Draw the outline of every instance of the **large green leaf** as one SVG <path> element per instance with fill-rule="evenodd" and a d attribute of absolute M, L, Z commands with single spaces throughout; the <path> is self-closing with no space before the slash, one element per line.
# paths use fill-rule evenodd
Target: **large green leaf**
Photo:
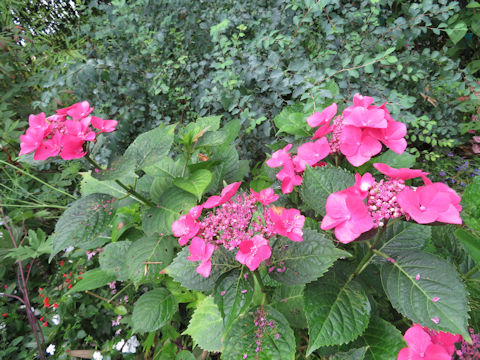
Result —
<path fill-rule="evenodd" d="M 212 173 L 208 170 L 204 169 L 200 169 L 195 171 L 186 178 L 176 178 L 174 181 L 175 186 L 196 196 L 199 201 L 210 183 L 212 179 Z"/>
<path fill-rule="evenodd" d="M 307 167 L 304 173 L 302 185 L 300 187 L 300 194 L 304 203 L 318 214 L 325 215 L 325 204 L 328 196 L 333 193 L 354 185 L 354 175 L 343 169 L 329 166 L 315 168 Z"/>
<path fill-rule="evenodd" d="M 223 319 L 225 331 L 229 329 L 234 320 L 249 307 L 253 297 L 255 286 L 252 273 L 243 266 L 238 270 L 234 270 L 221 276 L 215 285 L 214 298 L 215 303 L 217 304 Z"/>
<path fill-rule="evenodd" d="M 177 302 L 174 296 L 165 288 L 157 288 L 142 295 L 136 302 L 134 306 L 132 317 L 133 328 L 134 332 L 151 332 L 159 329 L 169 322 L 177 311 Z"/>
<path fill-rule="evenodd" d="M 203 300 L 195 311 L 191 319 L 188 327 L 184 333 L 190 335 L 196 344 L 205 350 L 213 352 L 220 352 L 222 345 L 222 339 L 224 327 L 223 320 L 217 305 L 215 303 L 211 295 Z"/>
<path fill-rule="evenodd" d="M 196 205 L 195 197 L 191 194 L 174 186 L 170 186 L 160 198 L 159 205 L 156 207 L 148 209 L 144 214 L 142 223 L 144 232 L 148 235 L 153 235 L 154 233 L 165 234 L 172 234 L 171 226 L 173 222 L 179 218 L 181 212 L 186 212 L 194 206 Z"/>
<path fill-rule="evenodd" d="M 350 342 L 355 339 L 364 332 L 368 324 L 370 316 L 370 304 L 367 296 L 360 284 L 353 280 L 347 279 L 344 270 L 337 266 L 316 282 L 307 285 L 305 292 L 305 312 L 309 328 L 309 336 L 310 340 L 307 352 L 307 356 L 320 347 L 324 346 L 339 345 Z"/>
<path fill-rule="evenodd" d="M 382 283 L 386 293 L 394 308 L 412 321 L 436 330 L 459 334 L 468 339 L 467 324 L 467 303 L 465 287 L 460 279 L 454 266 L 442 259 L 430 254 L 417 251 L 406 251 L 396 256 L 394 262 L 386 262 L 381 269 Z"/>
<path fill-rule="evenodd" d="M 77 292 L 95 289 L 106 285 L 116 279 L 115 275 L 110 274 L 98 268 L 90 270 L 82 274 L 82 279 L 77 282 L 68 292 L 69 293 Z"/>
<path fill-rule="evenodd" d="M 293 331 L 284 316 L 273 308 L 267 306 L 252 309 L 235 320 L 229 332 L 225 334 L 223 348 L 222 359 L 241 359 L 278 360 L 293 360 L 295 355 L 295 340 Z M 260 329 L 255 324 L 255 317 L 259 318 L 263 317 L 267 321 L 272 323 L 272 327 L 267 325 Z M 256 353 L 258 339 L 260 343 L 258 345 L 260 351 Z M 261 339 L 257 335 L 257 330 L 262 334 Z"/>
<path fill-rule="evenodd" d="M 448 35 L 454 44 L 456 44 L 464 37 L 468 30 L 467 25 L 462 21 L 458 21 L 456 24 L 446 30 L 447 35 Z"/>
<path fill-rule="evenodd" d="M 128 280 L 128 275 L 127 268 L 128 260 L 125 255 L 127 251 L 131 244 L 131 241 L 121 241 L 119 242 L 111 243 L 104 247 L 104 251 L 100 254 L 99 258 L 100 268 L 104 271 L 112 275 L 116 276 L 116 280 L 123 281 Z"/>
<path fill-rule="evenodd" d="M 102 238 L 101 235 L 112 221 L 114 211 L 112 202 L 113 198 L 111 196 L 103 194 L 92 194 L 74 201 L 68 209 L 62 214 L 55 227 L 55 231 L 52 237 L 53 249 L 50 256 L 50 260 L 59 252 L 70 246 L 74 246 L 84 248 L 92 248 L 103 245 L 108 239 Z"/>
<path fill-rule="evenodd" d="M 227 141 L 228 137 L 227 133 L 226 132 L 222 130 L 217 130 L 219 131 L 212 132 L 208 132 L 206 133 L 198 140 L 197 145 L 199 147 L 203 146 L 204 147 L 211 147 L 223 145 Z"/>
<path fill-rule="evenodd" d="M 174 133 L 175 125 L 165 126 L 162 125 L 154 129 L 139 135 L 127 149 L 124 155 L 126 157 L 135 159 L 136 163 L 136 169 L 141 169 L 153 165 L 159 161 L 169 153 L 174 137 Z"/>
<path fill-rule="evenodd" d="M 416 161 L 416 156 L 411 154 L 407 152 L 403 152 L 402 154 L 398 154 L 393 151 L 389 149 L 385 152 L 369 161 L 371 164 L 376 163 L 383 163 L 394 168 L 410 168 L 415 165 Z"/>
<path fill-rule="evenodd" d="M 222 274 L 240 266 L 240 264 L 234 260 L 232 254 L 220 248 L 215 251 L 211 259 L 212 265 L 210 276 L 206 278 L 196 272 L 196 269 L 200 262 L 193 262 L 188 260 L 187 258 L 190 254 L 187 246 L 181 250 L 173 261 L 171 265 L 167 267 L 166 272 L 176 281 L 180 283 L 187 289 L 201 291 L 209 291 L 213 290 L 216 281 Z"/>
<path fill-rule="evenodd" d="M 125 156 L 120 156 L 111 162 L 106 169 L 95 169 L 92 172 L 92 176 L 100 181 L 121 179 L 130 178 L 135 175 L 136 162 L 133 157 Z"/>
<path fill-rule="evenodd" d="M 136 284 L 140 283 L 143 280 L 148 279 L 153 280 L 153 278 L 157 276 L 160 271 L 170 264 L 174 256 L 173 245 L 176 240 L 172 237 L 145 237 L 136 241 L 129 247 L 125 257 L 128 276 Z"/>
<path fill-rule="evenodd" d="M 183 158 L 181 158 L 174 160 L 168 157 L 165 157 L 160 160 L 152 165 L 144 168 L 145 173 L 149 175 L 167 177 L 173 179 L 181 176 L 185 161 Z"/>
<path fill-rule="evenodd" d="M 83 197 L 92 194 L 98 193 L 111 195 L 116 198 L 124 197 L 129 193 L 119 185 L 113 180 L 109 180 L 101 181 L 93 177 L 92 176 L 90 171 L 88 172 L 81 173 L 82 179 L 80 185 L 80 191 Z"/>
<path fill-rule="evenodd" d="M 278 133 L 284 132 L 289 134 L 303 136 L 301 137 L 309 136 L 309 129 L 310 129 L 306 120 L 306 116 L 303 112 L 303 105 L 299 104 L 295 104 L 297 105 L 288 106 L 282 109 L 282 110 L 274 119 L 275 126 L 279 129 Z"/>
<path fill-rule="evenodd" d="M 214 166 L 212 170 L 215 172 L 213 179 L 208 189 L 208 192 L 215 193 L 223 188 L 223 181 L 229 184 L 238 181 L 242 180 L 245 174 L 244 170 L 242 167 L 242 163 L 239 159 L 238 153 L 235 146 L 231 145 L 216 152 L 212 155 L 211 160 L 217 160 L 222 162 L 218 165 Z"/>
<path fill-rule="evenodd" d="M 293 328 L 307 328 L 307 322 L 304 309 L 304 301 L 303 301 L 305 285 L 301 285 L 287 286 L 283 285 L 276 287 L 273 293 L 271 306 L 283 314 Z"/>
<path fill-rule="evenodd" d="M 431 238 L 431 228 L 428 226 L 418 224 L 413 222 L 397 221 L 391 226 L 387 226 L 386 230 L 383 236 L 385 240 L 380 250 L 391 256 L 394 256 L 400 252 L 407 250 L 417 250 L 422 248 L 427 240 Z"/>
<path fill-rule="evenodd" d="M 274 279 L 288 285 L 304 284 L 315 280 L 324 274 L 333 264 L 339 257 L 349 257 L 350 253 L 336 248 L 331 240 L 316 231 L 305 228 L 302 242 L 295 242 L 280 236 L 273 246 L 270 262 L 273 270 L 269 275 Z M 284 267 L 285 271 L 277 271 L 277 269 L 283 270 Z"/>

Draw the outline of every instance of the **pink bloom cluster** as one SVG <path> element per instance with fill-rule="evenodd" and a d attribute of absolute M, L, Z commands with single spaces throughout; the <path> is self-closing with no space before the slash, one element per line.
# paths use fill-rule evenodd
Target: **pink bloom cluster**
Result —
<path fill-rule="evenodd" d="M 455 335 L 445 332 L 438 332 L 419 325 L 420 324 L 416 324 L 406 331 L 404 338 L 407 343 L 408 347 L 401 349 L 396 360 L 451 360 L 455 350 L 455 343 L 460 342 L 463 338 L 459 335 Z"/>
<path fill-rule="evenodd" d="M 318 166 L 319 162 L 330 154 L 339 152 L 343 154 L 352 165 L 359 166 L 365 163 L 382 150 L 382 143 L 395 152 L 399 154 L 403 153 L 407 145 L 405 138 L 406 130 L 405 124 L 394 120 L 386 107 L 386 103 L 380 106 L 372 106 L 373 98 L 355 94 L 353 100 L 353 104 L 345 109 L 342 114 L 337 116 L 337 106 L 335 102 L 320 112 L 316 112 L 306 119 L 311 128 L 318 127 L 313 137 L 314 142 L 305 143 L 298 148 L 297 155 L 293 156 L 288 152 L 293 144 L 289 144 L 284 148 L 273 153 L 271 158 L 266 162 L 267 166 L 274 168 L 282 166 L 281 170 L 276 176 L 282 183 L 281 187 L 283 193 L 289 193 L 293 190 L 293 186 L 299 186 L 302 182 L 301 174 L 305 169 L 306 164 L 313 166 Z M 325 137 L 329 134 L 330 140 Z M 333 124 L 330 123 L 333 118 Z"/>
<path fill-rule="evenodd" d="M 34 160 L 42 160 L 59 155 L 62 159 L 67 160 L 81 158 L 86 154 L 83 147 L 85 141 L 94 141 L 97 135 L 103 132 L 113 132 L 117 124 L 117 120 L 106 120 L 90 115 L 94 108 L 86 101 L 84 101 L 70 106 L 66 108 L 58 109 L 55 114 L 45 118 L 45 113 L 29 116 L 29 127 L 24 135 L 20 135 L 21 145 L 21 150 L 18 156 L 34 152 Z M 98 132 L 93 131 L 90 125 L 99 130 Z"/>
<path fill-rule="evenodd" d="M 462 340 L 461 346 L 459 350 L 455 350 L 459 360 L 465 360 L 480 359 L 480 334 L 475 334 L 473 329 L 469 327 L 469 332 L 472 340 L 472 344 L 469 344 L 466 340 Z"/>
<path fill-rule="evenodd" d="M 356 173 L 354 186 L 329 195 L 326 202 L 326 213 L 321 224 L 321 229 L 326 230 L 335 229 L 335 236 L 341 243 L 348 243 L 358 238 L 361 234 L 374 228 L 381 227 L 390 219 L 405 216 L 407 220 L 412 219 L 418 223 L 423 224 L 438 222 L 457 224 L 461 224 L 460 212 L 462 208 L 460 204 L 461 199 L 454 190 L 442 183 L 433 183 L 426 177 L 427 173 L 420 170 L 403 168 L 399 169 L 392 168 L 384 164 L 375 163 L 374 167 L 388 178 L 378 182 L 368 173 L 362 175 Z M 420 176 L 424 182 L 424 186 L 413 188 L 406 185 L 403 181 Z"/>
<path fill-rule="evenodd" d="M 270 187 L 258 193 L 252 190 L 250 194 L 235 195 L 241 183 L 237 182 L 224 187 L 220 196 L 214 195 L 207 199 L 205 203 L 196 206 L 172 224 L 172 233 L 177 237 L 180 245 L 185 246 L 192 238 L 189 249 L 191 255 L 187 258 L 191 261 L 201 261 L 196 271 L 204 277 L 209 277 L 211 270 L 211 256 L 220 245 L 229 251 L 237 250 L 236 260 L 245 265 L 252 271 L 258 268 L 261 262 L 270 258 L 271 252 L 269 241 L 273 236 L 278 235 L 287 237 L 293 241 L 303 241 L 303 227 L 305 219 L 297 209 L 287 209 L 279 207 L 268 206 L 279 198 Z M 203 209 L 212 209 L 200 219 Z M 257 203 L 262 204 L 260 208 Z"/>

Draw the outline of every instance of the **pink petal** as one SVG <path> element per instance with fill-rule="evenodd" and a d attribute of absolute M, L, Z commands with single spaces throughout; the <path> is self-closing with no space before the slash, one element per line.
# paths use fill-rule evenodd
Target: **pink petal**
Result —
<path fill-rule="evenodd" d="M 196 268 L 196 272 L 206 278 L 208 278 L 210 274 L 211 270 L 211 260 L 204 260 L 206 261 L 202 261 L 200 265 Z"/>
<path fill-rule="evenodd" d="M 413 352 L 418 354 L 425 353 L 428 346 L 432 344 L 432 342 L 429 334 L 426 333 L 420 325 L 416 324 L 407 330 L 404 336 L 404 338 L 407 343 L 409 347 Z"/>
<path fill-rule="evenodd" d="M 337 105 L 338 104 L 334 103 L 322 110 L 322 112 L 316 112 L 311 116 L 307 118 L 307 123 L 308 123 L 310 127 L 315 127 L 326 124 L 336 115 L 337 111 Z"/>

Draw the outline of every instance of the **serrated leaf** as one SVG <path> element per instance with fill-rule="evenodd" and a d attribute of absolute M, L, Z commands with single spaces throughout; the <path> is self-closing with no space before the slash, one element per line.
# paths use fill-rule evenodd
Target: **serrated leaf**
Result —
<path fill-rule="evenodd" d="M 330 194 L 347 188 L 354 185 L 354 175 L 343 169 L 329 166 L 315 168 L 307 167 L 304 173 L 302 185 L 300 187 L 300 194 L 303 201 L 308 207 L 312 209 L 318 214 L 325 215 L 325 205 L 327 198 Z"/>
<path fill-rule="evenodd" d="M 364 333 L 360 338 L 358 342 L 359 344 L 366 345 L 366 353 L 364 359 L 367 360 L 396 360 L 399 352 L 402 348 L 407 346 L 406 342 L 404 341 L 402 333 L 394 326 L 388 322 L 378 317 L 374 316 L 370 319 L 369 325 Z"/>
<path fill-rule="evenodd" d="M 226 132 L 222 130 L 217 130 L 219 131 L 209 132 L 206 133 L 198 140 L 197 145 L 199 147 L 203 146 L 204 147 L 211 147 L 218 146 L 222 145 L 227 141 L 228 137 Z"/>
<path fill-rule="evenodd" d="M 199 126 L 201 130 L 205 129 L 208 131 L 216 131 L 219 129 L 220 125 L 220 121 L 222 117 L 222 115 L 217 115 L 219 116 L 211 116 L 198 118 L 195 123 Z"/>
<path fill-rule="evenodd" d="M 126 253 L 126 264 L 128 276 L 136 285 L 145 279 L 152 279 L 158 275 L 160 271 L 170 264 L 174 255 L 173 244 L 176 240 L 172 237 L 150 237 L 144 237 L 132 243 Z M 145 263 L 149 261 L 149 265 Z"/>
<path fill-rule="evenodd" d="M 146 210 L 144 214 L 142 224 L 144 232 L 149 236 L 155 233 L 164 234 L 172 234 L 171 226 L 173 222 L 179 218 L 179 214 L 187 211 L 196 205 L 196 200 L 193 195 L 175 186 L 171 186 L 161 195 L 158 206 Z"/>
<path fill-rule="evenodd" d="M 255 324 L 255 312 L 262 308 L 253 309 L 236 319 L 230 330 L 225 336 L 222 352 L 222 358 L 227 359 L 243 359 L 245 354 L 247 359 L 274 360 L 294 360 L 296 347 L 294 334 L 287 321 L 283 315 L 271 307 L 266 306 L 262 317 L 273 324 L 273 328 L 266 326 L 263 329 L 262 335 L 259 346 L 261 350 L 257 354 L 256 333 L 258 328 Z"/>
<path fill-rule="evenodd" d="M 154 164 L 144 168 L 145 173 L 149 175 L 156 176 L 168 177 L 173 179 L 181 176 L 185 161 L 182 158 L 174 160 L 168 157 L 164 157 L 159 161 Z"/>
<path fill-rule="evenodd" d="M 303 105 L 299 104 L 296 105 L 288 106 L 282 109 L 282 111 L 274 118 L 274 122 L 278 129 L 279 129 L 278 133 L 284 132 L 289 134 L 303 136 L 309 136 L 309 127 L 306 121 L 306 117 L 303 111 Z"/>
<path fill-rule="evenodd" d="M 139 135 L 127 149 L 124 155 L 125 157 L 134 159 L 136 162 L 136 170 L 141 169 L 153 165 L 159 161 L 169 153 L 174 137 L 174 133 L 175 125 L 165 126 L 162 125 L 154 129 Z"/>
<path fill-rule="evenodd" d="M 235 319 L 248 308 L 252 300 L 255 288 L 255 284 L 253 278 L 253 274 L 246 270 L 244 266 L 239 270 L 234 270 L 220 277 L 215 286 L 214 294 L 213 294 L 215 303 L 217 304 L 222 317 L 225 331 L 229 331 L 228 330 Z"/>
<path fill-rule="evenodd" d="M 177 301 L 173 295 L 169 291 L 164 288 L 157 288 L 142 295 L 136 302 L 133 309 L 132 320 L 134 332 L 148 332 L 158 330 L 169 322 L 177 311 Z"/>
<path fill-rule="evenodd" d="M 236 268 L 240 267 L 240 264 L 234 260 L 233 255 L 225 250 L 217 249 L 214 253 L 211 259 L 212 265 L 210 276 L 206 278 L 200 275 L 195 271 L 200 262 L 190 262 L 187 258 L 190 254 L 188 247 L 184 247 L 177 255 L 170 266 L 165 270 L 174 280 L 180 283 L 186 288 L 190 290 L 204 291 L 211 291 L 214 287 L 216 280 L 224 273 Z"/>
<path fill-rule="evenodd" d="M 275 280 L 288 285 L 304 284 L 315 280 L 322 276 L 333 264 L 338 258 L 351 256 L 348 252 L 338 249 L 334 246 L 333 242 L 322 234 L 310 229 L 304 228 L 303 242 L 295 242 L 283 237 L 279 237 L 273 246 L 270 260 L 271 266 L 275 268 L 269 275 Z M 285 271 L 277 271 L 277 269 L 283 270 L 285 266 Z"/>
<path fill-rule="evenodd" d="M 339 266 L 331 270 L 323 277 L 315 282 L 307 285 L 305 292 L 305 311 L 307 320 L 309 327 L 309 336 L 310 340 L 307 352 L 307 356 L 320 347 L 324 346 L 339 345 L 350 342 L 363 333 L 367 326 L 369 321 L 371 308 L 367 295 L 359 283 L 354 280 L 347 279 L 344 271 Z"/>
<path fill-rule="evenodd" d="M 122 156 L 117 158 L 110 163 L 106 169 L 96 169 L 92 172 L 92 176 L 97 179 L 101 181 L 121 179 L 130 178 L 136 175 L 135 174 L 136 162 L 134 158 L 126 156 Z"/>
<path fill-rule="evenodd" d="M 81 173 L 82 179 L 80 185 L 80 191 L 83 196 L 99 193 L 103 194 L 107 194 L 117 198 L 123 197 L 129 193 L 114 181 L 101 181 L 93 178 L 90 171 L 89 172 Z"/>
<path fill-rule="evenodd" d="M 424 246 L 426 241 L 430 239 L 431 235 L 431 228 L 427 226 L 411 222 L 402 221 L 398 221 L 391 226 L 387 226 L 386 230 L 383 236 L 384 242 L 382 246 L 379 250 L 393 257 L 397 254 L 406 250 L 416 250 L 420 249 Z"/>
<path fill-rule="evenodd" d="M 229 184 L 238 181 L 242 180 L 244 174 L 240 170 L 240 163 L 238 153 L 235 146 L 231 145 L 225 148 L 222 147 L 222 150 L 214 153 L 212 156 L 211 160 L 217 160 L 222 162 L 218 165 L 214 166 L 212 170 L 215 172 L 211 183 L 209 187 L 207 192 L 211 193 L 215 193 L 219 190 L 223 188 L 223 181 Z"/>
<path fill-rule="evenodd" d="M 59 252 L 70 246 L 82 247 L 87 249 L 103 245 L 107 239 L 99 238 L 101 234 L 108 226 L 111 222 L 113 217 L 113 212 L 112 197 L 104 194 L 92 194 L 74 201 L 66 211 L 62 214 L 55 227 L 55 231 L 52 237 L 53 249 L 49 259 L 50 260 Z"/>
<path fill-rule="evenodd" d="M 212 352 L 218 352 L 222 349 L 223 324 L 223 320 L 217 305 L 215 303 L 211 295 L 203 300 L 193 314 L 188 327 L 183 334 L 187 334 L 191 336 L 195 343 L 203 349 Z"/>
<path fill-rule="evenodd" d="M 459 334 L 468 339 L 467 324 L 467 303 L 465 287 L 460 279 L 454 266 L 442 259 L 430 254 L 417 251 L 406 251 L 396 256 L 394 263 L 386 262 L 381 269 L 382 284 L 389 299 L 395 309 L 414 322 L 438 331 L 445 331 L 455 334 Z M 440 299 L 433 302 L 434 297 Z M 435 324 L 438 317 L 439 324 Z M 419 274 L 419 280 L 416 279 Z"/>
<path fill-rule="evenodd" d="M 111 282 L 115 280 L 115 275 L 110 274 L 98 268 L 96 269 L 90 270 L 82 274 L 82 279 L 77 282 L 67 293 L 70 293 L 83 291 L 96 289 L 100 287 L 104 286 Z"/>
<path fill-rule="evenodd" d="M 127 266 L 127 259 L 125 256 L 126 253 L 131 244 L 131 241 L 121 241 L 119 242 L 111 243 L 105 246 L 104 251 L 100 253 L 99 258 L 100 268 L 107 273 L 115 276 L 117 281 L 124 281 L 128 279 Z"/>
<path fill-rule="evenodd" d="M 201 169 L 194 172 L 186 178 L 176 178 L 174 181 L 175 186 L 196 196 L 199 201 L 210 183 L 212 179 L 212 173 L 205 169 Z"/>
<path fill-rule="evenodd" d="M 452 27 L 446 30 L 447 35 L 448 35 L 454 44 L 456 44 L 464 37 L 468 30 L 467 26 L 463 21 L 459 21 Z"/>
<path fill-rule="evenodd" d="M 275 288 L 272 298 L 271 306 L 283 314 L 293 328 L 299 328 L 301 329 L 308 327 L 304 309 L 304 301 L 303 301 L 305 285 L 301 285 L 287 286 L 282 284 L 281 286 Z"/>
<path fill-rule="evenodd" d="M 360 347 L 362 348 L 352 349 L 347 352 L 344 352 L 335 354 L 331 360 L 364 360 L 367 351 L 367 347 Z"/>

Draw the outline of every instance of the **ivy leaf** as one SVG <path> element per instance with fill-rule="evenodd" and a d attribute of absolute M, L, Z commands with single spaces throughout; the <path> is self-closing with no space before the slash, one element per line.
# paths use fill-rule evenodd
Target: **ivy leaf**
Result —
<path fill-rule="evenodd" d="M 201 169 L 194 172 L 187 178 L 176 178 L 174 181 L 175 186 L 196 196 L 199 201 L 210 183 L 212 179 L 212 173 L 205 169 Z"/>
<path fill-rule="evenodd" d="M 354 176 L 346 170 L 330 166 L 312 168 L 307 166 L 303 178 L 303 182 L 300 188 L 300 194 L 303 201 L 309 208 L 314 210 L 318 214 L 325 215 L 325 204 L 328 196 L 333 193 L 354 185 Z"/>
<path fill-rule="evenodd" d="M 155 164 L 168 154 L 174 139 L 174 133 L 175 125 L 166 126 L 162 125 L 154 129 L 139 135 L 127 149 L 124 155 L 125 157 L 134 159 L 136 162 L 136 171 Z"/>
<path fill-rule="evenodd" d="M 169 322 L 175 314 L 178 306 L 177 301 L 173 295 L 166 288 L 157 288 L 142 295 L 135 303 L 132 316 L 133 330 L 135 332 L 149 332 L 158 330 Z"/>
<path fill-rule="evenodd" d="M 302 329 L 308 327 L 304 309 L 304 301 L 303 301 L 305 285 L 299 285 L 289 286 L 283 285 L 276 287 L 272 296 L 272 307 L 273 307 L 284 315 L 292 327 Z"/>
<path fill-rule="evenodd" d="M 263 308 L 263 316 L 268 322 L 272 322 L 273 328 L 266 326 L 263 329 L 262 335 L 259 346 L 261 349 L 257 354 L 256 333 L 258 328 L 255 324 L 255 311 L 262 312 L 262 308 L 253 309 L 237 318 L 233 324 L 229 332 L 225 334 L 222 355 L 226 359 L 243 359 L 245 354 L 247 354 L 247 359 L 256 359 L 258 354 L 259 359 L 294 360 L 296 347 L 294 334 L 287 321 L 283 315 L 271 307 L 267 306 Z"/>
<path fill-rule="evenodd" d="M 225 331 L 229 329 L 234 320 L 249 307 L 253 297 L 255 286 L 252 273 L 248 271 L 246 273 L 246 269 L 243 265 L 240 270 L 234 270 L 220 277 L 220 279 L 215 283 L 214 300 L 216 304 L 217 304 L 223 319 Z"/>
<path fill-rule="evenodd" d="M 187 258 L 190 254 L 187 246 L 177 254 L 177 256 L 166 270 L 166 273 L 173 277 L 174 280 L 180 283 L 186 288 L 190 290 L 203 291 L 211 291 L 214 287 L 216 281 L 222 274 L 240 266 L 240 264 L 234 260 L 232 254 L 222 249 L 217 249 L 211 257 L 212 266 L 210 276 L 206 278 L 200 275 L 195 271 L 200 262 L 190 262 Z"/>
<path fill-rule="evenodd" d="M 70 246 L 74 246 L 88 249 L 103 245 L 107 239 L 98 238 L 111 223 L 113 210 L 112 197 L 104 194 L 92 194 L 74 201 L 68 209 L 62 214 L 55 227 L 55 231 L 52 237 L 53 249 L 49 261 L 59 252 Z"/>
<path fill-rule="evenodd" d="M 274 267 L 273 271 L 269 274 L 273 279 L 288 285 L 304 284 L 315 280 L 323 275 L 333 264 L 339 257 L 349 257 L 350 253 L 336 248 L 331 240 L 316 231 L 305 228 L 302 242 L 294 242 L 280 236 L 273 246 L 271 260 L 270 258 L 271 267 Z M 284 266 L 286 271 L 278 272 L 277 269 L 282 269 Z"/>
<path fill-rule="evenodd" d="M 127 266 L 127 259 L 125 256 L 129 247 L 130 247 L 131 243 L 130 241 L 121 241 L 119 242 L 111 243 L 104 247 L 104 251 L 100 254 L 99 258 L 100 268 L 107 273 L 115 276 L 117 281 L 124 281 L 128 279 Z"/>
<path fill-rule="evenodd" d="M 134 242 L 128 249 L 126 253 L 126 266 L 129 279 L 133 280 L 136 285 L 146 278 L 153 280 L 153 277 L 158 275 L 159 272 L 171 263 L 174 255 L 173 245 L 176 240 L 172 237 L 163 237 L 159 238 L 155 237 L 144 237 Z M 147 261 L 153 264 L 146 264 Z"/>
<path fill-rule="evenodd" d="M 297 105 L 288 106 L 282 109 L 282 111 L 274 118 L 274 122 L 276 126 L 279 130 L 277 134 L 284 132 L 293 135 L 298 135 L 304 137 L 309 136 L 309 127 L 306 121 L 306 117 L 303 111 L 303 105 L 299 104 L 295 104 Z"/>
<path fill-rule="evenodd" d="M 407 250 L 415 250 L 420 249 L 424 246 L 426 241 L 431 238 L 431 227 L 411 222 L 401 221 L 397 221 L 391 226 L 387 226 L 384 236 L 385 241 L 380 249 L 380 251 L 384 252 L 391 256 L 394 256 L 400 252 Z"/>
<path fill-rule="evenodd" d="M 438 331 L 444 331 L 461 335 L 466 339 L 470 339 L 467 330 L 467 303 L 465 287 L 461 281 L 454 266 L 446 261 L 428 253 L 416 251 L 405 251 L 397 256 L 394 263 L 386 262 L 381 269 L 382 284 L 389 299 L 395 309 L 414 322 Z M 439 297 L 438 301 L 432 300 Z"/>
<path fill-rule="evenodd" d="M 367 326 L 369 321 L 371 307 L 367 296 L 360 284 L 355 281 L 346 278 L 343 270 L 336 267 L 325 276 L 313 283 L 307 285 L 305 292 L 305 312 L 309 328 L 309 336 L 310 340 L 307 352 L 307 356 L 320 347 L 324 346 L 339 345 L 350 342 L 363 333 Z"/>
<path fill-rule="evenodd" d="M 223 330 L 223 320 L 217 305 L 215 303 L 211 295 L 203 300 L 193 314 L 193 315 L 187 328 L 183 334 L 187 334 L 191 336 L 195 343 L 203 349 L 212 352 L 217 352 L 221 351 Z"/>
<path fill-rule="evenodd" d="M 110 274 L 98 268 L 90 270 L 82 274 L 82 279 L 77 282 L 67 293 L 70 293 L 83 291 L 96 289 L 106 285 L 111 282 L 115 280 L 115 275 Z"/>

